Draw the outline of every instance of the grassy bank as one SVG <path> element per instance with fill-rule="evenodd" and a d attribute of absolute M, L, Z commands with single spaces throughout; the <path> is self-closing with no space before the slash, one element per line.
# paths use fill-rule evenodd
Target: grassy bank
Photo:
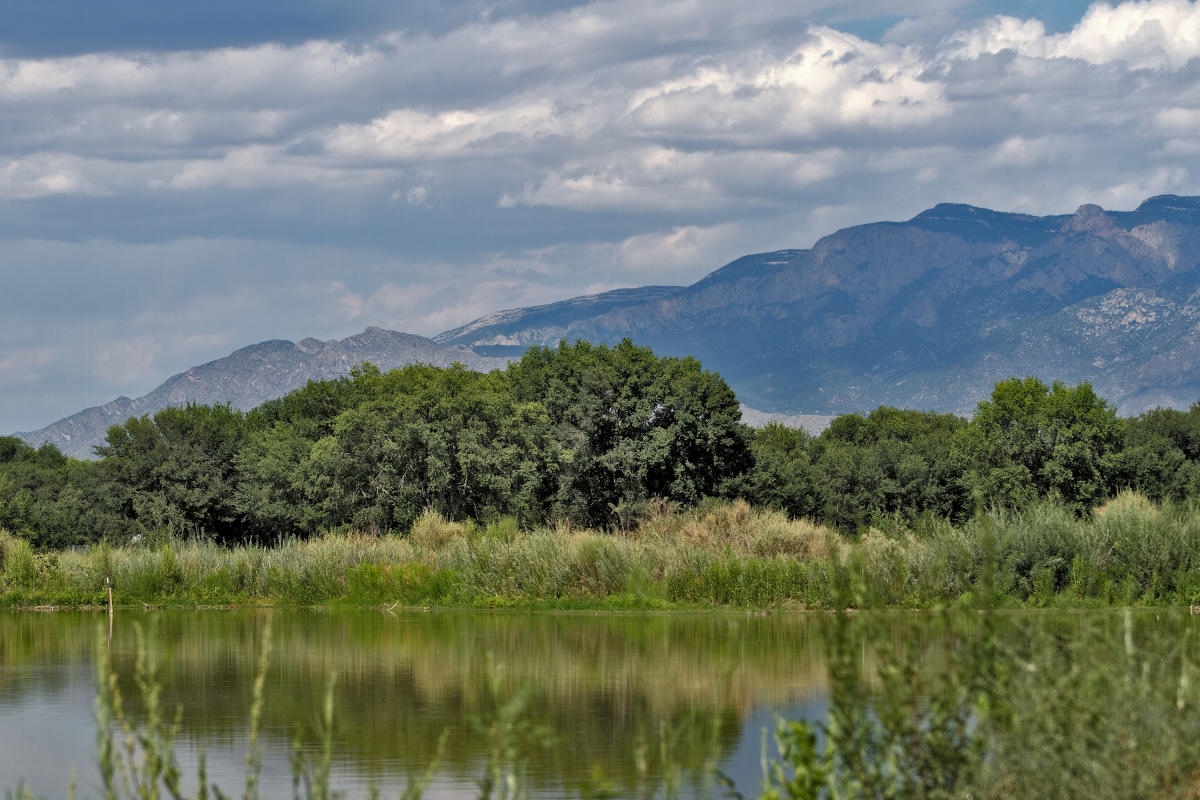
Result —
<path fill-rule="evenodd" d="M 959 527 L 934 518 L 910 527 L 883 520 L 859 537 L 844 537 L 828 528 L 736 502 L 652 514 L 627 533 L 600 532 L 563 526 L 524 531 L 508 520 L 485 526 L 452 522 L 428 512 L 403 537 L 336 534 L 266 546 L 221 547 L 208 542 L 166 540 L 157 545 L 96 546 L 87 551 L 34 553 L 25 542 L 0 532 L 0 606 L 82 606 L 103 604 L 105 577 L 111 577 L 118 605 L 326 604 L 487 607 L 652 608 L 727 606 L 753 608 L 919 607 L 975 603 L 977 577 L 992 563 L 1001 603 L 1040 605 L 1176 604 L 1200 601 L 1200 509 L 1187 505 L 1157 505 L 1135 494 L 1123 494 L 1086 518 L 1049 503 L 1017 513 L 984 515 Z"/>

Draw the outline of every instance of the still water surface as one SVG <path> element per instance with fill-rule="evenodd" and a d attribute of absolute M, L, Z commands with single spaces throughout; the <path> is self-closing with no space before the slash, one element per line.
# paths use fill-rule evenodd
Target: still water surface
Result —
<path fill-rule="evenodd" d="M 579 782 L 597 774 L 626 792 L 636 785 L 638 741 L 657 749 L 661 732 L 678 737 L 677 758 L 693 765 L 714 749 L 723 769 L 750 796 L 758 786 L 762 731 L 776 715 L 822 719 L 827 707 L 826 651 L 833 619 L 823 614 L 649 614 L 212 610 L 118 613 L 109 649 L 133 720 L 143 715 L 133 680 L 137 625 L 145 631 L 158 668 L 166 706 L 183 708 L 178 750 L 189 774 L 201 749 L 206 755 L 210 778 L 228 793 L 240 793 L 252 686 L 260 644 L 269 623 L 273 646 L 263 709 L 264 796 L 291 796 L 290 756 L 298 727 L 304 747 L 315 746 L 311 732 L 331 675 L 335 675 L 335 785 L 357 797 L 371 785 L 394 797 L 411 774 L 426 769 L 444 730 L 449 742 L 429 798 L 471 796 L 484 765 L 484 746 L 469 720 L 489 708 L 489 661 L 502 665 L 502 694 L 534 687 L 528 719 L 552 732 L 554 742 L 530 755 L 529 780 L 538 795 L 551 797 L 575 794 Z M 35 613 L 0 612 L 0 792 L 22 780 L 42 797 L 64 797 L 73 770 L 85 798 L 95 794 L 95 663 L 105 615 L 81 612 Z M 868 673 L 875 644 L 935 651 L 946 635 L 969 635 L 970 627 L 923 626 L 920 614 L 885 615 L 861 650 Z M 1111 612 L 1076 614 L 1010 614 L 1004 624 L 1012 633 L 1047 624 L 1070 630 L 1114 619 Z"/>

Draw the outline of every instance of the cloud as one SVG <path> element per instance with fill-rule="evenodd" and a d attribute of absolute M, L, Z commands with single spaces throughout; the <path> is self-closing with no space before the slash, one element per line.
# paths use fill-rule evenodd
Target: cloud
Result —
<path fill-rule="evenodd" d="M 269 146 L 253 145 L 230 150 L 222 158 L 205 160 L 196 159 L 181 163 L 173 173 L 147 182 L 148 189 L 168 188 L 173 190 L 190 191 L 216 188 L 243 189 L 284 188 L 297 186 L 335 188 L 348 184 L 360 186 L 384 181 L 387 176 L 375 171 L 345 171 L 291 156 Z"/>
<path fill-rule="evenodd" d="M 363 296 L 349 290 L 342 281 L 329 281 L 325 283 L 300 285 L 296 291 L 305 298 L 316 298 L 321 308 L 317 315 L 318 319 L 325 323 L 346 324 L 361 318 L 366 307 L 366 301 Z"/>
<path fill-rule="evenodd" d="M 1114 5 L 1102 1 L 1093 4 L 1076 27 L 1063 34 L 1047 35 L 1044 24 L 1038 20 L 1023 20 L 1005 16 L 996 16 L 980 27 L 949 36 L 949 44 L 959 57 L 970 58 L 1011 50 L 1023 56 L 1040 59 L 1063 58 L 1079 59 L 1095 65 L 1119 62 L 1131 69 L 1179 70 L 1200 55 L 1200 6 L 1188 0 L 1135 0 Z"/>
<path fill-rule="evenodd" d="M 412 188 L 402 194 L 403 198 L 408 205 L 418 207 L 431 207 L 430 201 L 431 191 L 428 186 L 420 185 Z M 402 193 L 398 190 L 392 194 L 393 200 L 399 199 Z"/>
<path fill-rule="evenodd" d="M 0 67 L 0 103 L 15 123 L 0 148 L 21 149 L 0 166 L 0 188 L 10 200 L 56 195 L 160 196 L 168 191 L 379 191 L 384 184 L 438 182 L 486 191 L 501 209 L 525 205 L 591 210 L 652 203 L 691 211 L 743 200 L 746 192 L 727 176 L 730 165 L 774 162 L 772 174 L 793 177 L 765 183 L 772 198 L 840 170 L 825 154 L 875 153 L 886 138 L 970 148 L 1004 112 L 1024 123 L 1055 94 L 1087 95 L 1093 112 L 1070 118 L 1086 125 L 1121 107 L 1140 87 L 1121 70 L 1183 70 L 1200 51 L 1200 5 L 1182 0 L 1148 0 L 1092 6 L 1074 29 L 1050 35 L 1040 20 L 996 16 L 925 47 L 878 43 L 800 19 L 825 7 L 767 3 L 747 11 L 710 0 L 680 0 L 659 4 L 603 0 L 539 16 L 479 19 L 437 35 L 399 31 L 362 44 L 316 40 L 288 46 L 275 44 L 158 54 L 92 54 L 62 58 L 10 59 Z M 946 25 L 957 3 L 932 6 L 930 19 Z M 1034 139 L 1060 131 L 1018 131 L 1009 125 L 1009 138 Z M 1062 58 L 1108 71 L 1062 70 Z M 760 32 L 791 27 L 787 38 L 751 38 Z M 978 114 L 982 94 L 1000 106 Z"/>
<path fill-rule="evenodd" d="M 86 175 L 85 164 L 83 160 L 68 154 L 35 153 L 25 157 L 0 162 L 0 197 L 19 200 L 59 194 L 101 194 L 105 193 Z"/>
<path fill-rule="evenodd" d="M 180 347 L 184 349 L 209 350 L 228 346 L 231 342 L 231 335 L 227 332 L 210 332 L 184 335 L 179 342 Z"/>
<path fill-rule="evenodd" d="M 711 266 L 715 260 L 714 256 L 738 233 L 738 226 L 730 224 L 709 227 L 689 226 L 677 227 L 667 232 L 658 232 L 633 236 L 622 242 L 619 247 L 619 259 L 626 270 L 647 275 L 647 281 L 661 282 L 681 272 L 685 277 L 693 277 L 698 266 Z"/>
<path fill-rule="evenodd" d="M 412 281 L 401 284 L 389 282 L 381 284 L 366 300 L 360 316 L 373 324 L 432 335 L 499 309 L 541 304 L 559 299 L 560 292 L 554 288 L 536 284 L 498 268 L 494 265 L 491 274 L 467 279 L 448 276 L 441 279 L 421 282 Z M 431 265 L 434 275 L 438 269 Z"/>
<path fill-rule="evenodd" d="M 538 184 L 528 183 L 519 194 L 505 193 L 497 201 L 502 208 L 520 204 L 556 206 L 580 210 L 615 209 L 715 209 L 737 198 L 757 205 L 764 196 L 796 194 L 836 175 L 846 154 L 834 147 L 796 154 L 768 149 L 728 152 L 687 151 L 680 149 L 656 146 L 636 148 L 619 161 L 598 163 L 598 159 L 569 163 L 545 176 Z"/>
<path fill-rule="evenodd" d="M 0 59 L 0 239 L 3 243 L 0 333 L 5 359 L 36 352 L 43 361 L 10 361 L 0 387 L 0 431 L 149 387 L 174 372 L 262 338 L 346 335 L 373 323 L 431 335 L 487 312 L 623 285 L 690 282 L 742 253 L 804 245 L 842 225 L 910 216 L 940 201 L 956 201 L 1036 213 L 1062 213 L 1086 201 L 1127 208 L 1156 192 L 1194 193 L 1200 140 L 1200 3 L 1179 0 L 1097 3 L 1069 26 L 988 13 L 963 0 L 834 4 L 817 0 L 771 0 L 747 5 L 715 0 L 581 0 L 567 6 L 527 2 L 435 9 L 368 32 L 259 41 L 243 36 L 200 49 L 114 50 Z M 882 16 L 875 38 L 860 34 Z"/>
<path fill-rule="evenodd" d="M 41 370 L 47 366 L 52 364 L 58 354 L 58 349 L 54 347 L 36 347 L 7 353 L 0 357 L 0 378 L 7 383 L 12 382 L 32 382 L 39 379 Z"/>
<path fill-rule="evenodd" d="M 1030 168 L 1040 165 L 1046 165 L 1061 161 L 1073 159 L 1084 143 L 1073 137 L 1051 135 L 1031 138 L 1018 135 L 1014 135 L 1006 139 L 997 146 L 989 158 L 990 163 L 1001 168 Z"/>
<path fill-rule="evenodd" d="M 107 340 L 93 344 L 93 368 L 96 375 L 105 379 L 131 383 L 140 381 L 153 374 L 153 362 L 162 349 L 162 343 L 155 337 L 147 335 Z"/>
<path fill-rule="evenodd" d="M 728 139 L 731 135 L 761 142 L 764 134 L 777 138 L 814 137 L 825 131 L 861 126 L 888 129 L 926 124 L 947 113 L 940 82 L 923 77 L 928 65 L 912 49 L 876 45 L 832 29 L 813 27 L 801 46 L 781 56 L 767 51 L 757 51 L 729 65 L 699 67 L 687 75 L 636 92 L 631 100 L 633 118 L 642 130 Z"/>
<path fill-rule="evenodd" d="M 431 114 L 409 109 L 397 110 L 363 125 L 341 125 L 327 134 L 324 143 L 328 154 L 345 159 L 375 161 L 403 161 L 434 158 L 460 158 L 511 151 L 515 147 L 532 146 L 540 139 L 564 132 L 563 120 L 549 102 L 531 102 L 509 105 L 496 109 L 454 110 Z"/>

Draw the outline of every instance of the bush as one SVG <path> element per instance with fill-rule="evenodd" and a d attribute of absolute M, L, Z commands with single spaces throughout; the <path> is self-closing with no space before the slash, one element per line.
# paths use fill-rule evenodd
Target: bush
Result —
<path fill-rule="evenodd" d="M 3 552 L 3 573 L 5 582 L 11 586 L 26 588 L 31 588 L 37 583 L 38 575 L 37 560 L 29 543 L 23 539 L 17 538 L 6 534 L 5 538 L 0 541 L 0 548 Z"/>

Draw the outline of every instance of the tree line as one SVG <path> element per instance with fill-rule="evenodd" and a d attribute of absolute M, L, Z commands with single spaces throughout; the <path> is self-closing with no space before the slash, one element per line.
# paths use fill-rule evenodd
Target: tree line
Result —
<path fill-rule="evenodd" d="M 911 526 L 927 516 L 961 521 L 981 507 L 1017 508 L 1051 497 L 1083 515 L 1125 487 L 1155 499 L 1181 501 L 1200 493 L 1200 403 L 1184 412 L 1162 408 L 1125 420 L 1086 383 L 1070 386 L 1027 378 L 1001 381 L 970 417 L 881 407 L 869 413 L 840 415 L 819 436 L 774 424 L 756 431 L 742 424 L 736 397 L 725 381 L 692 358 L 660 357 L 627 341 L 612 347 L 580 342 L 533 348 L 505 370 L 482 375 L 463 368 L 414 365 L 385 373 L 366 363 L 344 378 L 316 382 L 246 413 L 222 405 L 173 407 L 111 428 L 94 462 L 67 458 L 51 445 L 34 448 L 15 438 L 0 438 L 0 525 L 42 548 L 60 548 L 94 541 L 177 535 L 236 542 L 310 536 L 328 528 L 404 533 L 427 507 L 451 519 L 493 520 L 510 516 L 523 526 L 558 521 L 601 529 L 631 526 L 651 507 L 694 505 L 710 497 L 736 498 L 828 523 L 850 534 L 889 519 Z"/>

